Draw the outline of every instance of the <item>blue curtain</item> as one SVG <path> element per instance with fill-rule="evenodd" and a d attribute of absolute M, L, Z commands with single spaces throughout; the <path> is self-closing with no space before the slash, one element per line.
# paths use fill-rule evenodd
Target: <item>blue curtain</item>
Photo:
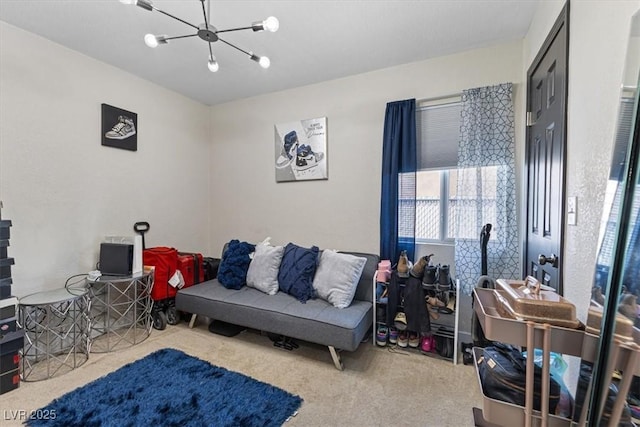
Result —
<path fill-rule="evenodd" d="M 473 236 L 461 236 L 460 230 L 456 230 L 455 255 L 456 278 L 460 280 L 461 289 L 469 295 L 476 285 L 481 273 L 481 258 L 480 235 L 483 224 L 492 223 L 491 237 L 487 249 L 488 277 L 509 279 L 520 277 L 520 248 L 518 236 L 515 183 L 514 111 L 511 82 L 499 85 L 465 90 L 462 95 L 461 128 L 458 156 L 457 206 L 454 215 L 457 226 L 473 227 L 478 232 Z"/>
<path fill-rule="evenodd" d="M 400 252 L 406 249 L 409 260 L 414 260 L 415 244 L 415 174 L 417 165 L 416 146 L 416 104 L 415 99 L 387 103 L 385 115 L 383 143 L 382 179 L 380 226 L 380 255 L 382 259 L 389 259 L 393 263 L 397 262 Z M 413 230 L 399 230 L 399 215 L 413 215 L 413 220 L 404 222 L 413 224 Z"/>

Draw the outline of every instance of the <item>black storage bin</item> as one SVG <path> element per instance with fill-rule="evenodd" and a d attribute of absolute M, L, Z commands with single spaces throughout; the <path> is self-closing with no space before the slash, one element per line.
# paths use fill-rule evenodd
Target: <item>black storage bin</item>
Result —
<path fill-rule="evenodd" d="M 12 280 L 11 278 L 8 278 L 4 279 L 0 279 L 0 300 L 8 298 L 11 296 L 11 288 Z"/>
<path fill-rule="evenodd" d="M 7 258 L 3 259 L 0 259 L 0 279 L 4 279 L 12 277 L 11 276 L 11 265 L 14 265 L 14 259 L 12 258 Z"/>
<path fill-rule="evenodd" d="M 0 220 L 0 240 L 6 240 L 10 239 L 10 228 L 12 224 L 11 220 Z"/>
<path fill-rule="evenodd" d="M 22 349 L 24 345 L 24 330 L 21 329 L 14 332 L 8 332 L 10 333 L 0 335 L 0 356 L 7 354 L 16 352 Z"/>
<path fill-rule="evenodd" d="M 17 316 L 17 309 L 18 301 L 16 297 L 0 300 L 0 321 L 5 319 L 12 318 Z"/>
<path fill-rule="evenodd" d="M 0 337 L 1 337 L 11 332 L 15 332 L 17 329 L 17 317 L 10 317 L 12 318 L 0 319 Z"/>
<path fill-rule="evenodd" d="M 9 245 L 9 241 L 8 239 L 2 240 L 0 238 L 0 259 L 4 259 L 7 258 L 7 248 Z"/>
<path fill-rule="evenodd" d="M 9 332 L 4 334 L 0 331 L 0 394 L 6 393 L 19 387 L 20 382 L 19 355 L 19 351 L 24 347 L 24 330 L 20 330 L 13 332 Z"/>
<path fill-rule="evenodd" d="M 0 395 L 13 390 L 19 387 L 20 383 L 20 378 L 19 369 L 17 369 L 0 375 Z"/>
<path fill-rule="evenodd" d="M 8 372 L 19 368 L 20 362 L 20 355 L 19 351 L 13 351 L 0 356 L 0 374 Z"/>

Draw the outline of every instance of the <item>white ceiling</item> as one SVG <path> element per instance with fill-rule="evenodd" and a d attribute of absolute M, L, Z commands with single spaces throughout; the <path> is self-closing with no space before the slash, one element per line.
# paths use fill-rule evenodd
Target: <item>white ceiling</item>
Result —
<path fill-rule="evenodd" d="M 224 34 L 225 39 L 248 51 L 271 58 L 271 68 L 264 70 L 245 55 L 219 42 L 212 44 L 221 69 L 215 74 L 207 70 L 208 44 L 196 37 L 172 41 L 155 49 L 148 48 L 142 40 L 146 33 L 174 36 L 193 33 L 192 28 L 155 11 L 150 12 L 136 6 L 123 4 L 116 0 L 0 0 L 0 20 L 21 28 L 209 105 L 305 85 L 523 38 L 527 31 L 539 0 L 331 0 L 280 0 L 266 1 L 244 0 L 212 0 L 211 5 L 211 23 L 220 30 L 250 25 L 272 15 L 280 20 L 280 29 L 277 33 L 245 31 Z M 203 22 L 200 0 L 155 0 L 154 6 L 197 26 Z"/>

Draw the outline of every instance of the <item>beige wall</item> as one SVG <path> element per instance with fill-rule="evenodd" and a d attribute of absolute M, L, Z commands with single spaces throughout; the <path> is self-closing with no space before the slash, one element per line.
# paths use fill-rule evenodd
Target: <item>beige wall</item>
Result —
<path fill-rule="evenodd" d="M 271 235 L 275 243 L 294 242 L 303 245 L 317 245 L 324 248 L 379 252 L 380 175 L 384 113 L 387 102 L 409 98 L 428 98 L 457 93 L 464 89 L 513 81 L 517 100 L 521 95 L 522 47 L 520 41 L 497 46 L 395 67 L 212 107 L 211 118 L 213 150 L 211 160 L 211 186 L 214 196 L 211 216 L 214 251 L 231 238 L 257 241 Z M 274 169 L 274 124 L 324 116 L 328 117 L 328 180 L 285 183 L 276 183 Z"/>
<path fill-rule="evenodd" d="M 146 245 L 170 245 L 185 250 L 206 251 L 209 245 L 208 182 L 210 149 L 208 107 L 0 21 L 0 199 L 4 202 L 3 217 L 13 221 L 9 252 L 17 261 L 12 271 L 14 295 L 21 296 L 40 290 L 62 287 L 67 277 L 94 269 L 101 239 L 106 235 L 131 235 L 134 222 L 144 220 L 151 222 Z M 100 146 L 101 102 L 138 113 L 138 152 L 133 152 Z"/>

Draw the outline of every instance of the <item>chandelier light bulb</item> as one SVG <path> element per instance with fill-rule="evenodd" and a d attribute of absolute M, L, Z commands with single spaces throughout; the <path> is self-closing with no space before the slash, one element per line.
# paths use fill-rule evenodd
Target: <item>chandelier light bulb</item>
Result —
<path fill-rule="evenodd" d="M 120 0 L 121 3 L 126 4 L 136 4 L 136 0 Z"/>
<path fill-rule="evenodd" d="M 215 59 L 214 58 L 210 58 L 207 65 L 209 70 L 214 73 L 218 71 L 219 69 L 219 65 Z"/>
<path fill-rule="evenodd" d="M 268 57 L 264 56 L 260 57 L 258 62 L 261 67 L 265 69 L 268 69 L 270 66 L 270 60 Z"/>
<path fill-rule="evenodd" d="M 144 38 L 145 43 L 148 47 L 153 48 L 157 47 L 160 44 L 167 44 L 168 42 L 167 37 L 166 35 L 162 35 L 156 36 L 152 34 L 146 34 Z"/>
<path fill-rule="evenodd" d="M 276 32 L 279 28 L 279 20 L 275 17 L 274 16 L 270 16 L 265 20 L 263 22 L 263 26 L 264 30 L 272 32 Z"/>
<path fill-rule="evenodd" d="M 145 44 L 149 47 L 151 48 L 155 48 L 159 45 L 158 40 L 156 36 L 152 34 L 146 34 L 144 37 Z"/>

